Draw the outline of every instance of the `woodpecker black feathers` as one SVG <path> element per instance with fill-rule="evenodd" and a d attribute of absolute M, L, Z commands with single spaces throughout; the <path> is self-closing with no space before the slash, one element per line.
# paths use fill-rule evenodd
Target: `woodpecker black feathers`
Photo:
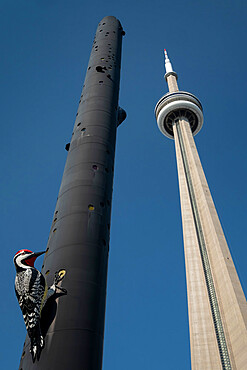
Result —
<path fill-rule="evenodd" d="M 30 350 L 33 362 L 35 362 L 35 359 L 39 360 L 42 349 L 44 346 L 44 340 L 41 332 L 40 323 L 40 317 L 42 309 L 47 301 L 55 292 L 57 287 L 66 294 L 66 290 L 57 286 L 57 284 L 62 278 L 56 272 L 53 285 L 48 289 L 44 276 L 34 267 L 34 263 L 37 257 L 45 252 L 34 253 L 29 250 L 24 249 L 17 252 L 14 257 L 14 262 L 17 274 L 15 280 L 15 290 L 18 301 L 23 314 L 23 316 L 27 331 L 31 341 Z"/>

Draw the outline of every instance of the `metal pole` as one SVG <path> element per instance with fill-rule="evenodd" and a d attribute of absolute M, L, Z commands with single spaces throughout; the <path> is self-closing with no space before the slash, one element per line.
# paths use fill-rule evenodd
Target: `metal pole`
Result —
<path fill-rule="evenodd" d="M 99 23 L 93 45 L 70 144 L 66 146 L 68 155 L 54 215 L 42 271 L 47 280 L 48 286 L 52 284 L 55 272 L 61 269 L 65 269 L 66 273 L 61 285 L 67 289 L 67 295 L 62 294 L 46 304 L 41 314 L 41 328 L 45 338 L 45 346 L 41 354 L 40 360 L 33 363 L 29 351 L 29 337 L 25 342 L 19 369 L 68 370 L 98 370 L 102 368 L 102 362 L 104 327 L 107 274 L 113 177 L 116 133 L 116 128 L 126 116 L 125 112 L 118 107 L 122 38 L 124 32 L 120 23 L 115 17 L 107 16 Z"/>

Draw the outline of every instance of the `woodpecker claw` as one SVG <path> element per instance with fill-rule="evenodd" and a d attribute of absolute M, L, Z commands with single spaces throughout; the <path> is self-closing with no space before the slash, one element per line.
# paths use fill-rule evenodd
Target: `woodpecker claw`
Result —
<path fill-rule="evenodd" d="M 56 286 L 58 283 L 58 282 L 62 281 L 64 277 L 66 272 L 64 271 L 66 270 L 58 270 L 60 271 L 56 271 L 55 274 L 54 281 Z"/>
<path fill-rule="evenodd" d="M 60 270 L 55 272 L 54 280 L 55 288 L 59 289 L 61 291 L 66 294 L 67 294 L 67 290 L 64 288 L 58 286 L 58 283 L 63 280 L 64 276 L 65 276 L 66 272 L 65 270 Z"/>

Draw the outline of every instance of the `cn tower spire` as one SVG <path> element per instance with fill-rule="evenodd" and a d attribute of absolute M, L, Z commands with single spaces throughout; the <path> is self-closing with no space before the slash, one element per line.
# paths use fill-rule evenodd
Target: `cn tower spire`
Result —
<path fill-rule="evenodd" d="M 169 92 L 174 92 L 180 90 L 178 89 L 177 78 L 177 73 L 173 71 L 173 68 L 170 60 L 168 56 L 167 51 L 168 50 L 164 49 L 165 63 L 165 76 L 164 76 L 168 84 Z"/>
<path fill-rule="evenodd" d="M 168 56 L 166 49 L 164 49 L 165 59 L 165 67 L 166 73 L 173 72 L 174 72 L 172 66 L 171 62 Z"/>
<path fill-rule="evenodd" d="M 167 51 L 168 50 L 164 49 L 165 61 L 165 67 L 166 73 L 173 72 L 174 72 L 172 66 L 172 65 L 168 56 Z"/>
<path fill-rule="evenodd" d="M 180 193 L 187 286 L 190 337 L 191 357 L 192 370 L 234 370 L 246 370 L 247 358 L 247 303 L 229 250 L 210 192 L 200 160 L 193 137 L 199 132 L 203 124 L 203 112 L 201 103 L 193 94 L 178 90 L 177 75 L 174 71 L 165 49 L 165 78 L 168 84 L 169 92 L 158 101 L 155 111 L 158 127 L 163 134 L 175 141 L 176 154 Z"/>

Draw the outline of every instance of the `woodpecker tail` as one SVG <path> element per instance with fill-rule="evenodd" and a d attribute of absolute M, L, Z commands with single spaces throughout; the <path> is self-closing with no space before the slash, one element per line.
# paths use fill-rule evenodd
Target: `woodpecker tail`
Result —
<path fill-rule="evenodd" d="M 38 324 L 29 331 L 29 336 L 31 340 L 30 349 L 30 350 L 32 357 L 33 362 L 34 364 L 36 357 L 38 361 L 39 360 L 41 352 L 44 346 L 44 340 L 42 335 L 41 333 L 40 324 L 38 321 Z"/>

